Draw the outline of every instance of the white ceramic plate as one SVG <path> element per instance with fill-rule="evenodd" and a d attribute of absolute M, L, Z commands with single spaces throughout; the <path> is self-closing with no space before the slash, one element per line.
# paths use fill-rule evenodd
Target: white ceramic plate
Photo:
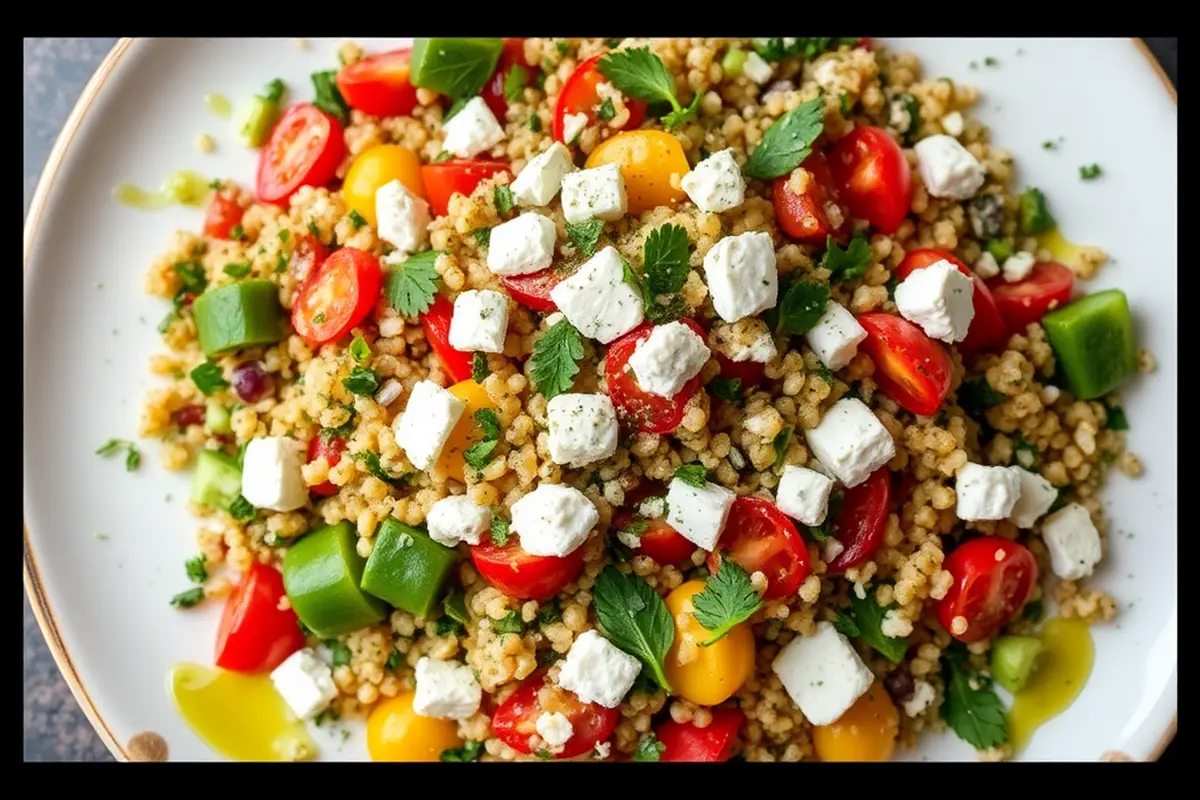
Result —
<path fill-rule="evenodd" d="M 159 732 L 169 744 L 171 759 L 217 759 L 177 716 L 163 688 L 168 667 L 181 659 L 209 663 L 219 604 L 181 614 L 166 601 L 185 586 L 182 561 L 194 553 L 194 523 L 183 507 L 189 475 L 168 473 L 157 464 L 155 442 L 143 442 L 144 465 L 135 475 L 92 452 L 110 437 L 135 438 L 142 396 L 155 380 L 147 371 L 147 359 L 162 348 L 155 327 L 167 304 L 142 292 L 143 274 L 175 228 L 199 229 L 202 212 L 181 207 L 148 214 L 115 203 L 111 189 L 121 181 L 151 188 L 180 168 L 252 182 L 256 154 L 237 145 L 229 122 L 210 115 L 201 99 L 210 90 L 241 99 L 277 75 L 304 98 L 312 71 L 335 67 L 336 41 L 314 40 L 302 51 L 291 40 L 175 39 L 121 42 L 90 83 L 49 160 L 29 213 L 25 235 L 24 354 L 25 582 L 52 649 L 81 704 L 116 756 L 127 757 L 129 738 L 142 731 Z M 1130 446 L 1145 461 L 1145 475 L 1135 482 L 1115 473 L 1103 497 L 1113 523 L 1109 554 L 1093 582 L 1122 600 L 1117 622 L 1093 627 L 1097 654 L 1094 672 L 1074 706 L 1039 730 L 1023 758 L 1095 760 L 1114 750 L 1138 760 L 1156 757 L 1173 733 L 1177 703 L 1176 280 L 1177 115 L 1173 94 L 1147 53 L 1128 40 L 923 39 L 890 43 L 918 53 L 928 77 L 945 76 L 980 87 L 983 99 L 977 112 L 993 130 L 993 141 L 1014 152 L 1022 181 L 1043 188 L 1067 237 L 1107 248 L 1114 259 L 1093 287 L 1119 286 L 1129 294 L 1141 343 L 1157 356 L 1158 372 L 1126 391 Z M 911 758 L 971 759 L 970 748 L 949 735 L 929 738 Z M 344 742 L 325 739 L 323 758 L 365 759 L 360 731 Z M 218 139 L 217 152 L 202 156 L 192 142 L 203 131 Z M 1082 182 L 1077 167 L 1094 161 L 1104 168 L 1101 180 Z M 1064 137 L 1058 151 L 1043 150 L 1042 141 Z"/>

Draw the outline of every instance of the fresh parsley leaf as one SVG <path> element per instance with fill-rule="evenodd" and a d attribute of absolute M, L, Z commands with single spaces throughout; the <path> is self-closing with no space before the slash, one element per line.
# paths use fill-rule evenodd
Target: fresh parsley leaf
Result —
<path fill-rule="evenodd" d="M 510 612 L 500 619 L 491 621 L 491 628 L 495 633 L 500 634 L 514 633 L 519 634 L 523 633 L 524 627 L 520 612 L 515 610 Z"/>
<path fill-rule="evenodd" d="M 1056 222 L 1049 212 L 1047 202 L 1043 193 L 1035 187 L 1028 187 L 1019 198 L 1019 216 L 1021 233 L 1032 235 L 1044 232 L 1056 226 Z"/>
<path fill-rule="evenodd" d="M 597 70 L 618 89 L 630 97 L 647 101 L 669 103 L 673 110 L 661 119 L 668 128 L 677 127 L 694 114 L 698 104 L 698 97 L 686 108 L 681 106 L 675 94 L 675 81 L 659 58 L 647 48 L 631 48 L 607 53 L 597 63 Z"/>
<path fill-rule="evenodd" d="M 539 628 L 543 629 L 556 622 L 560 621 L 562 616 L 561 604 L 556 596 L 539 604 L 539 606 L 536 617 L 536 623 Z"/>
<path fill-rule="evenodd" d="M 840 489 L 834 489 L 831 493 L 828 504 L 826 516 L 823 522 L 817 526 L 809 526 L 808 530 L 813 539 L 820 544 L 836 534 L 836 521 L 842 504 L 844 500 L 844 492 Z"/>
<path fill-rule="evenodd" d="M 276 264 L 274 270 L 277 274 L 285 272 L 290 260 L 290 256 L 281 251 L 277 255 Z"/>
<path fill-rule="evenodd" d="M 985 377 L 981 376 L 963 382 L 960 386 L 957 393 L 958 404 L 971 418 L 980 418 L 986 410 L 1002 403 L 1006 400 L 1006 396 L 990 386 Z"/>
<path fill-rule="evenodd" d="M 1120 406 L 1112 406 L 1107 411 L 1107 417 L 1105 425 L 1105 429 L 1116 431 L 1124 431 L 1129 429 L 1129 425 L 1127 419 L 1124 409 Z"/>
<path fill-rule="evenodd" d="M 523 99 L 524 95 L 523 91 L 528 82 L 529 74 L 526 68 L 520 64 L 514 64 L 509 70 L 505 78 L 504 87 L 504 91 L 505 99 L 510 103 L 518 102 Z"/>
<path fill-rule="evenodd" d="M 695 620 L 713 635 L 707 640 L 700 643 L 702 647 L 710 646 L 725 636 L 738 624 L 750 618 L 762 605 L 762 600 L 751 584 L 750 577 L 744 569 L 728 558 L 723 558 L 717 573 L 709 576 L 702 591 L 694 595 L 692 599 Z"/>
<path fill-rule="evenodd" d="M 593 589 L 593 604 L 602 627 L 612 643 L 639 659 L 650 672 L 659 686 L 670 692 L 671 687 L 665 675 L 664 659 L 675 638 L 674 624 L 670 613 L 660 595 L 643 579 L 634 575 L 625 575 L 610 564 L 597 576 Z"/>
<path fill-rule="evenodd" d="M 315 97 L 313 104 L 318 108 L 336 118 L 344 125 L 348 122 L 349 114 L 349 108 L 337 87 L 335 70 L 313 72 L 311 76 L 315 91 Z"/>
<path fill-rule="evenodd" d="M 351 209 L 347 216 L 353 226 L 357 230 L 361 228 L 368 223 L 357 210 Z"/>
<path fill-rule="evenodd" d="M 501 547 L 505 546 L 510 535 L 510 523 L 506 520 L 499 516 L 494 515 L 490 525 L 490 536 L 491 540 L 497 547 Z"/>
<path fill-rule="evenodd" d="M 658 741 L 656 736 L 652 731 L 641 735 L 633 757 L 634 762 L 656 762 L 660 761 L 661 755 L 666 749 L 665 745 Z"/>
<path fill-rule="evenodd" d="M 615 115 L 615 109 L 611 99 L 606 97 L 596 110 L 595 113 L 598 120 L 605 121 L 611 120 Z"/>
<path fill-rule="evenodd" d="M 764 180 L 769 180 L 791 172 L 811 153 L 811 145 L 823 130 L 824 104 L 820 97 L 798 106 L 773 123 L 765 132 L 760 143 L 750 155 L 743 168 L 743 173 L 746 177 Z"/>
<path fill-rule="evenodd" d="M 535 386 L 548 400 L 569 390 L 579 369 L 578 362 L 585 356 L 581 335 L 567 319 L 561 319 L 535 341 L 529 367 L 529 374 Z"/>
<path fill-rule="evenodd" d="M 697 488 L 705 488 L 708 476 L 708 469 L 702 464 L 697 462 L 682 465 L 675 470 L 673 477 L 687 484 Z"/>
<path fill-rule="evenodd" d="M 1102 170 L 1098 164 L 1094 163 L 1093 164 L 1081 166 L 1079 169 L 1080 178 L 1083 180 L 1093 180 L 1101 176 Z"/>
<path fill-rule="evenodd" d="M 385 280 L 384 291 L 391 307 L 407 317 L 412 317 L 425 312 L 432 305 L 437 293 L 438 275 L 434 266 L 440 252 L 433 250 L 427 250 L 413 255 L 404 262 L 391 268 Z"/>
<path fill-rule="evenodd" d="M 440 761 L 447 763 L 465 763 L 477 761 L 484 752 L 484 747 L 483 742 L 477 741 L 467 740 L 462 747 L 443 750 L 440 755 Z"/>
<path fill-rule="evenodd" d="M 945 696 L 941 709 L 942 718 L 958 737 L 977 749 L 986 749 L 1004 744 L 1008 740 L 1007 720 L 999 699 L 992 688 L 990 679 L 981 674 L 972 675 L 965 666 L 965 649 L 954 653 L 949 649 L 944 660 L 943 673 L 945 684 Z"/>
<path fill-rule="evenodd" d="M 814 326 L 823 314 L 830 297 L 830 290 L 827 284 L 804 280 L 793 282 L 784 293 L 779 301 L 777 331 L 786 335 L 797 335 L 806 333 Z"/>
<path fill-rule="evenodd" d="M 893 663 L 901 663 L 909 646 L 907 637 L 897 638 L 884 635 L 881 629 L 886 610 L 878 605 L 873 591 L 867 591 L 865 598 L 860 599 L 855 592 L 850 591 L 850 611 L 842 613 L 850 617 L 858 631 L 854 636 L 861 639 Z"/>
<path fill-rule="evenodd" d="M 741 378 L 722 378 L 718 377 L 710 381 L 706 386 L 707 389 L 711 395 L 735 404 L 740 404 L 742 400 Z"/>
<path fill-rule="evenodd" d="M 479 245 L 485 247 L 490 245 L 491 228 L 487 227 L 481 227 L 472 231 L 471 234 Z"/>
<path fill-rule="evenodd" d="M 240 241 L 246 238 L 244 227 L 240 224 L 235 224 L 230 231 L 230 240 Z"/>
<path fill-rule="evenodd" d="M 201 584 L 208 580 L 207 559 L 202 553 L 185 561 L 185 569 L 188 579 L 195 583 Z"/>
<path fill-rule="evenodd" d="M 486 354 L 481 351 L 476 351 L 473 356 L 472 365 L 472 380 L 478 384 L 482 384 L 491 372 Z"/>
<path fill-rule="evenodd" d="M 775 456 L 773 464 L 773 470 L 780 470 L 783 466 L 787 450 L 790 445 L 794 432 L 794 426 L 790 425 L 785 425 L 773 440 L 772 445 L 774 450 Z"/>
<path fill-rule="evenodd" d="M 863 276 L 873 261 L 873 253 L 867 240 L 861 236 L 855 236 L 844 250 L 840 248 L 832 236 L 827 236 L 827 249 L 821 265 L 831 272 L 830 281 L 851 281 Z"/>
<path fill-rule="evenodd" d="M 647 236 L 643 249 L 643 261 L 647 287 L 653 295 L 671 294 L 680 291 L 686 282 L 689 271 L 690 249 L 686 230 L 680 226 L 668 224 L 655 229 Z"/>
<path fill-rule="evenodd" d="M 484 440 L 477 442 L 464 451 L 463 455 L 465 462 L 477 471 L 482 471 L 492 459 L 492 454 L 498 445 L 498 441 L 494 440 Z"/>
<path fill-rule="evenodd" d="M 176 594 L 170 600 L 170 605 L 180 608 L 189 608 L 195 606 L 203 600 L 205 595 L 203 587 L 196 587 Z"/>
<path fill-rule="evenodd" d="M 381 465 L 381 458 L 378 453 L 371 451 L 361 451 L 349 454 L 351 459 L 363 462 L 370 474 L 379 479 L 387 483 L 392 484 L 404 478 L 403 475 L 394 476 L 389 474 Z"/>
<path fill-rule="evenodd" d="M 568 237 L 575 245 L 581 254 L 589 257 L 594 254 L 600 237 L 604 228 L 604 221 L 599 219 L 593 219 L 580 223 L 566 223 L 566 230 Z"/>
<path fill-rule="evenodd" d="M 221 367 L 212 361 L 205 361 L 191 370 L 190 377 L 198 389 L 206 396 L 210 396 L 215 392 L 228 387 L 230 383 L 224 379 Z"/>
<path fill-rule="evenodd" d="M 352 654 L 350 648 L 344 643 L 336 639 L 328 639 L 323 642 L 331 653 L 331 662 L 333 667 L 349 665 L 352 659 Z"/>
<path fill-rule="evenodd" d="M 373 370 L 363 367 L 355 367 L 349 376 L 342 380 L 343 385 L 347 390 L 356 395 L 365 396 L 373 395 L 379 389 L 379 379 Z"/>
<path fill-rule="evenodd" d="M 253 505 L 243 496 L 239 495 L 230 505 L 228 511 L 235 521 L 244 522 L 252 519 L 256 516 L 257 512 Z"/>
<path fill-rule="evenodd" d="M 504 216 L 516 206 L 516 201 L 514 193 L 508 185 L 497 185 L 494 189 L 493 196 L 494 204 L 499 215 Z"/>
<path fill-rule="evenodd" d="M 361 335 L 356 335 L 349 346 L 349 352 L 355 362 L 359 364 L 364 364 L 369 358 L 371 354 L 370 346 Z"/>
<path fill-rule="evenodd" d="M 233 262 L 225 265 L 223 269 L 224 273 L 236 279 L 242 278 L 249 274 L 252 265 L 248 262 Z"/>

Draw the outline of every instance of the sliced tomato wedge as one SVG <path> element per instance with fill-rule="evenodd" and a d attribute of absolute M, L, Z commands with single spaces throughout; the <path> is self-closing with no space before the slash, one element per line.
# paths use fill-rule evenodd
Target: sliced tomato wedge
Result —
<path fill-rule="evenodd" d="M 341 68 L 334 79 L 338 89 L 349 106 L 372 116 L 387 117 L 411 114 L 417 104 L 417 89 L 410 80 L 411 48 L 403 48 L 367 57 Z"/>
<path fill-rule="evenodd" d="M 307 449 L 307 462 L 310 463 L 323 456 L 331 469 L 339 463 L 346 446 L 345 440 L 339 437 L 324 435 L 319 433 L 310 439 Z M 328 479 L 324 483 L 309 487 L 309 491 L 319 496 L 328 497 L 337 493 L 338 487 Z"/>
<path fill-rule="evenodd" d="M 888 513 L 890 496 L 890 476 L 886 467 L 882 467 L 872 474 L 865 482 L 844 490 L 842 505 L 834 522 L 833 535 L 843 546 L 843 550 L 827 565 L 827 572 L 840 573 L 864 563 L 872 557 L 883 541 Z"/>
<path fill-rule="evenodd" d="M 555 757 L 562 759 L 582 755 L 610 737 L 620 716 L 619 709 L 609 709 L 595 703 L 584 703 L 573 693 L 547 680 L 543 669 L 535 672 L 495 710 L 491 723 L 492 729 L 498 738 L 514 750 L 526 754 L 533 753 L 529 739 L 537 733 L 536 721 L 544 713 L 562 713 L 571 724 L 573 733 Z"/>
<path fill-rule="evenodd" d="M 837 142 L 829 153 L 828 162 L 841 201 L 845 203 L 854 218 L 864 219 L 884 234 L 894 233 L 904 219 L 911 203 L 912 193 L 911 171 L 900 147 L 887 131 L 869 126 L 860 126 Z"/>
<path fill-rule="evenodd" d="M 317 346 L 340 338 L 365 319 L 373 308 L 380 293 L 383 277 L 378 260 L 368 252 L 350 247 L 344 247 L 333 253 L 311 272 L 293 303 L 292 323 L 295 330 L 310 343 Z"/>
<path fill-rule="evenodd" d="M 310 233 L 298 237 L 291 259 L 290 268 L 297 281 L 303 284 L 315 268 L 321 266 L 332 250 L 315 236 Z"/>
<path fill-rule="evenodd" d="M 508 105 L 506 89 L 511 69 L 515 66 L 526 68 L 530 67 L 525 58 L 525 40 L 521 38 L 505 38 L 494 73 L 479 93 L 501 125 L 505 122 Z M 525 85 L 532 75 L 527 69 Z"/>
<path fill-rule="evenodd" d="M 596 64 L 605 54 L 597 54 L 581 63 L 563 84 L 555 105 L 552 131 L 554 139 L 568 145 L 564 137 L 564 119 L 566 115 L 583 113 L 589 118 L 589 124 L 596 120 L 594 108 L 602 102 L 596 90 L 597 85 L 607 80 L 599 71 Z M 646 101 L 626 97 L 625 102 L 630 117 L 621 130 L 628 130 L 638 127 L 644 119 L 647 105 Z"/>
<path fill-rule="evenodd" d="M 611 343 L 605 360 L 605 375 L 607 391 L 621 417 L 640 432 L 656 434 L 670 433 L 678 427 L 683 418 L 685 407 L 701 386 L 701 378 L 699 374 L 690 379 L 675 396 L 668 398 L 646 392 L 638 386 L 634 373 L 626 367 L 638 344 L 650 335 L 654 327 L 652 323 L 644 323 Z M 703 338 L 707 337 L 704 329 L 692 319 L 680 318 L 687 325 Z"/>
<path fill-rule="evenodd" d="M 301 103 L 291 106 L 275 125 L 260 154 L 257 176 L 257 193 L 261 202 L 283 204 L 289 196 L 303 185 L 323 186 L 333 179 L 346 151 L 342 126 L 337 119 L 308 103 Z"/>
<path fill-rule="evenodd" d="M 989 349 L 1004 344 L 1008 338 L 1008 329 L 990 289 L 985 282 L 962 262 L 947 251 L 933 248 L 924 248 L 908 252 L 893 274 L 897 280 L 903 281 L 913 272 L 942 260 L 950 262 L 962 273 L 972 279 L 974 285 L 973 298 L 974 313 L 967 337 L 956 345 L 962 353 L 973 353 Z"/>
<path fill-rule="evenodd" d="M 518 535 L 513 534 L 503 547 L 497 546 L 487 538 L 478 545 L 471 546 L 471 558 L 477 570 L 491 586 L 514 598 L 521 599 L 546 600 L 555 595 L 578 575 L 583 565 L 583 547 L 564 557 L 530 555 L 520 547 Z"/>
<path fill-rule="evenodd" d="M 1074 276 L 1070 269 L 1056 262 L 1038 262 L 1027 277 L 1019 282 L 1007 283 L 999 276 L 987 282 L 1001 314 L 1007 323 L 1009 331 L 1014 334 L 1025 334 L 1029 324 L 1040 321 L 1046 313 L 1070 301 L 1074 280 Z"/>
<path fill-rule="evenodd" d="M 669 719 L 657 728 L 656 736 L 665 749 L 660 754 L 659 762 L 723 762 L 728 761 L 736 744 L 738 734 L 745 720 L 745 715 L 740 709 L 727 707 L 711 708 L 712 720 L 708 726 L 700 728 L 690 722 L 682 723 Z"/>
<path fill-rule="evenodd" d="M 203 235 L 213 238 L 224 239 L 230 239 L 233 228 L 241 223 L 245 210 L 237 201 L 237 191 L 230 189 L 222 189 L 214 194 L 207 209 L 202 231 Z"/>
<path fill-rule="evenodd" d="M 445 216 L 448 212 L 449 202 L 452 195 L 458 193 L 467 196 L 471 195 L 481 181 L 496 174 L 510 172 L 510 165 L 504 162 L 481 160 L 450 160 L 440 163 L 421 165 L 420 170 L 426 193 L 426 197 L 436 216 Z"/>
<path fill-rule="evenodd" d="M 254 562 L 226 600 L 218 631 L 215 649 L 215 664 L 224 669 L 245 673 L 262 673 L 271 671 L 293 653 L 305 646 L 305 638 L 299 627 L 297 616 L 291 608 L 279 609 L 280 601 L 286 594 L 281 573 L 274 568 Z"/>
<path fill-rule="evenodd" d="M 849 210 L 841 203 L 831 172 L 824 156 L 813 152 L 798 168 L 806 171 L 802 181 L 805 189 L 799 194 L 792 189 L 792 172 L 775 179 L 772 188 L 772 201 L 777 222 L 782 230 L 793 239 L 810 244 L 825 244 L 828 234 L 844 242 L 850 218 Z"/>
<path fill-rule="evenodd" d="M 719 569 L 723 553 L 749 573 L 760 571 L 767 577 L 768 585 L 763 597 L 768 600 L 788 596 L 797 591 L 810 572 L 810 566 L 807 548 L 794 523 L 771 502 L 755 495 L 736 498 L 716 548 L 706 559 L 709 569 L 714 575 Z"/>
<path fill-rule="evenodd" d="M 915 414 L 929 416 L 937 413 L 950 389 L 952 364 L 949 355 L 943 347 L 925 334 L 919 327 L 900 317 L 880 312 L 860 314 L 857 319 L 868 335 L 861 345 L 862 350 L 870 356 L 875 365 L 874 379 L 884 393 L 904 408 Z"/>
<path fill-rule="evenodd" d="M 471 379 L 473 372 L 473 353 L 461 351 L 452 347 L 449 342 L 449 333 L 453 312 L 453 304 L 443 295 L 439 294 L 428 310 L 420 316 L 425 335 L 430 344 L 455 382 L 459 382 Z"/>
<path fill-rule="evenodd" d="M 936 611 L 941 625 L 958 640 L 969 643 L 990 637 L 998 632 L 1012 620 L 1030 598 L 1038 577 L 1038 568 L 1033 554 L 1024 546 L 999 536 L 986 536 L 961 543 L 944 561 L 942 567 L 952 575 L 953 582 L 945 597 L 937 602 Z M 967 620 L 966 632 L 953 633 L 954 619 L 961 616 Z"/>
<path fill-rule="evenodd" d="M 685 538 L 662 518 L 644 520 L 646 527 L 640 533 L 640 544 L 633 552 L 648 556 L 661 565 L 676 564 L 685 559 L 690 558 L 697 546 Z M 633 511 L 629 509 L 621 509 L 614 514 L 611 527 L 613 536 L 620 530 L 628 528 L 633 521 Z M 632 501 L 628 494 L 626 500 L 627 505 L 635 507 L 639 501 Z"/>

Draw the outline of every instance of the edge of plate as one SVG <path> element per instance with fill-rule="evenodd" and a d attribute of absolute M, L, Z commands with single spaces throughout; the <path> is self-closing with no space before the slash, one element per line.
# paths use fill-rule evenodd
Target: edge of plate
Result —
<path fill-rule="evenodd" d="M 24 560 L 23 583 L 35 618 L 51 653 L 69 688 L 91 724 L 114 757 L 120 761 L 130 761 L 129 755 L 113 734 L 96 708 L 75 668 L 44 592 L 31 546 L 28 525 L 23 521 Z M 47 159 L 28 209 L 23 234 L 23 272 L 27 264 L 31 247 L 39 227 L 49 194 L 62 164 L 63 158 L 78 132 L 83 120 L 99 93 L 135 40 L 131 37 L 124 37 L 113 46 L 88 82 L 68 117 Z M 1157 76 L 1174 104 L 1178 103 L 1177 90 L 1142 38 L 1132 38 L 1131 41 Z M 1177 713 L 1150 753 L 1148 760 L 1156 761 L 1175 736 L 1177 729 Z M 1109 751 L 1099 756 L 1100 760 L 1128 760 L 1127 756 Z"/>

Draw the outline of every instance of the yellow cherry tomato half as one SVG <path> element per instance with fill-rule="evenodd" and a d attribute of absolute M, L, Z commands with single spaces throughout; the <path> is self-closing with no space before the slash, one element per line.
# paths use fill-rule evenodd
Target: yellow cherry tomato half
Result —
<path fill-rule="evenodd" d="M 465 466 L 464 452 L 482 438 L 482 433 L 474 418 L 475 412 L 484 408 L 495 409 L 494 405 L 485 389 L 473 380 L 468 379 L 451 386 L 448 391 L 467 405 L 464 412 L 448 438 L 434 467 L 434 475 L 450 477 L 460 482 L 465 482 L 464 470 Z"/>
<path fill-rule="evenodd" d="M 689 172 L 689 166 L 682 147 L 677 138 L 669 133 L 657 130 L 635 130 L 620 133 L 597 145 L 586 160 L 585 168 L 591 168 L 613 163 L 619 164 L 625 182 L 629 214 L 637 214 L 661 206 L 677 203 L 687 198 L 683 190 L 672 187 L 671 177 L 674 173 L 680 179 Z"/>
<path fill-rule="evenodd" d="M 896 707 L 882 684 L 877 682 L 863 695 L 836 721 L 828 725 L 815 727 L 812 733 L 814 748 L 820 760 L 828 762 L 888 762 L 894 752 L 899 724 L 899 716 Z"/>
<path fill-rule="evenodd" d="M 701 647 L 700 643 L 710 639 L 712 635 L 697 622 L 691 612 L 693 596 L 705 589 L 705 581 L 693 580 L 680 585 L 667 596 L 665 601 L 674 622 L 676 634 L 675 640 L 666 657 L 665 666 L 666 675 L 675 693 L 699 705 L 712 706 L 723 702 L 732 696 L 752 674 L 755 656 L 755 645 L 753 633 L 748 622 L 739 623 L 724 637 L 708 647 Z M 680 663 L 681 650 L 686 663 Z"/>
<path fill-rule="evenodd" d="M 343 181 L 343 193 L 348 210 L 357 211 L 372 227 L 377 224 L 375 209 L 375 193 L 380 187 L 397 179 L 414 195 L 425 198 L 425 191 L 420 172 L 420 158 L 412 151 L 395 143 L 373 146 L 359 154 L 352 163 Z"/>
<path fill-rule="evenodd" d="M 407 692 L 380 701 L 371 712 L 367 721 L 367 742 L 369 754 L 373 761 L 388 762 L 438 762 L 443 750 L 460 747 L 463 743 L 457 733 L 457 723 L 452 721 L 425 717 L 416 714 L 412 705 L 414 694 Z"/>

